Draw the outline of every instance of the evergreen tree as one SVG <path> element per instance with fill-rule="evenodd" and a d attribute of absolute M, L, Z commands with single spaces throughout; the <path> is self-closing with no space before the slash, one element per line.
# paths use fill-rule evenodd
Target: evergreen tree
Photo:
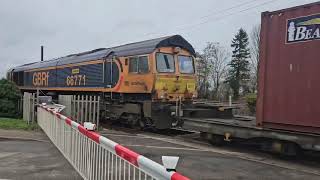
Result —
<path fill-rule="evenodd" d="M 242 87 L 245 91 L 246 87 L 246 80 L 248 80 L 250 76 L 249 71 L 250 71 L 248 58 L 250 58 L 250 50 L 248 46 L 249 44 L 248 33 L 247 35 L 246 31 L 241 28 L 240 28 L 239 32 L 236 34 L 232 41 L 231 47 L 235 50 L 232 51 L 232 59 L 230 63 L 228 64 L 230 68 L 229 69 L 227 80 L 226 80 L 229 85 L 233 91 L 233 95 L 236 100 L 237 98 L 238 100 L 240 87 Z"/>

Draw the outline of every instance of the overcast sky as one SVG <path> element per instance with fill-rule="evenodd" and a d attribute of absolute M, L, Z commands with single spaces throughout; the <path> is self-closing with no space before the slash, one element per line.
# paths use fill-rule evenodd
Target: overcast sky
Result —
<path fill-rule="evenodd" d="M 238 29 L 242 27 L 249 32 L 255 25 L 260 23 L 260 12 L 271 11 L 317 1 L 313 0 L 50 0 L 0 0 L 0 77 L 4 76 L 7 69 L 21 64 L 40 60 L 40 45 L 45 45 L 45 60 L 70 54 L 94 49 L 102 47 L 107 47 L 174 34 L 180 34 L 190 42 L 198 52 L 202 50 L 208 41 L 219 42 L 223 45 L 229 47 L 231 40 Z"/>

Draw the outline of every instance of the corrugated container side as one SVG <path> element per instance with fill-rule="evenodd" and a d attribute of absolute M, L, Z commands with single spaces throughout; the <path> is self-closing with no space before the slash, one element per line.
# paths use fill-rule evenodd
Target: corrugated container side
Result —
<path fill-rule="evenodd" d="M 320 2 L 273 12 L 268 12 L 262 13 L 260 52 L 258 93 L 257 108 L 257 126 L 269 128 L 315 133 L 320 133 Z"/>

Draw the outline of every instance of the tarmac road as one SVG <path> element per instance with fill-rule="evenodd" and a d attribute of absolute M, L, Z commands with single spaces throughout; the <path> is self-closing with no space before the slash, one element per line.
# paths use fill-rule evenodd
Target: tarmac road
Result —
<path fill-rule="evenodd" d="M 35 180 L 47 180 L 51 179 L 58 180 L 81 180 L 81 177 L 73 168 L 54 145 L 48 139 L 41 141 L 24 140 L 4 139 L 0 139 L 0 179 L 12 179 Z"/>
<path fill-rule="evenodd" d="M 194 180 L 219 180 L 217 179 L 239 180 L 243 179 L 250 180 L 271 180 L 275 179 L 279 180 L 283 179 L 298 180 L 302 179 L 315 180 L 320 180 L 320 164 L 318 163 L 316 167 L 311 166 L 311 167 L 301 164 L 274 158 L 266 154 L 262 153 L 253 154 L 244 152 L 239 152 L 232 149 L 218 147 L 194 142 L 177 137 L 172 137 L 150 133 L 134 133 L 131 131 L 128 133 L 122 130 L 108 130 L 110 129 L 104 131 L 103 135 L 161 164 L 161 156 L 166 155 L 179 156 L 180 160 L 177 169 L 178 172 Z"/>
<path fill-rule="evenodd" d="M 285 179 L 296 180 L 302 179 L 315 180 L 320 179 L 320 163 L 318 162 L 307 165 L 292 161 L 286 161 L 274 158 L 263 153 L 253 153 L 245 151 L 238 151 L 237 149 L 211 146 L 207 144 L 198 142 L 193 142 L 193 134 L 189 134 L 181 136 L 168 136 L 151 133 L 142 132 L 126 132 L 122 130 L 108 130 L 102 132 L 103 135 L 161 164 L 161 156 L 166 155 L 179 156 L 180 160 L 177 169 L 178 172 L 194 180 L 216 180 L 221 179 L 240 180 L 244 179 L 253 180 Z M 35 137 L 40 137 L 39 141 L 7 139 L 0 139 L 0 179 L 82 179 L 62 155 L 42 132 Z M 11 131 L 2 133 L 0 129 L 0 134 L 9 134 L 12 136 L 17 135 L 18 132 Z M 25 133 L 18 136 L 27 137 Z"/>

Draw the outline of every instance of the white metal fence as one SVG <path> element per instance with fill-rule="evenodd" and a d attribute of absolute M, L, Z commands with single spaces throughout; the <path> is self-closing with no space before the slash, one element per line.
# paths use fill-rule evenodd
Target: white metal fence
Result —
<path fill-rule="evenodd" d="M 82 124 L 84 123 L 82 122 L 91 122 L 97 125 L 97 127 L 99 126 L 100 106 L 100 96 L 90 95 L 59 95 L 59 104 L 65 105 L 66 107 L 64 111 L 64 114 L 69 117 L 71 117 L 76 121 Z"/>
<path fill-rule="evenodd" d="M 168 179 L 177 180 L 187 180 L 189 179 L 175 172 L 169 172 L 161 165 L 118 144 L 92 131 L 88 131 L 82 126 L 68 118 L 58 113 L 46 106 L 38 107 L 38 123 L 43 130 L 65 157 L 74 167 L 84 179 L 105 180 L 150 180 L 157 179 L 164 180 Z"/>

